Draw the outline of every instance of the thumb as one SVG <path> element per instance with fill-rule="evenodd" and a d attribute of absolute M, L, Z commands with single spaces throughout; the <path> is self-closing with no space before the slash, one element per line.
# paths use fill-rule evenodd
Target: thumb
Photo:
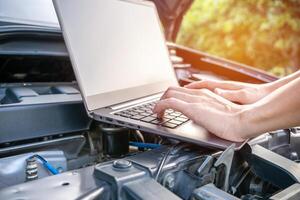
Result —
<path fill-rule="evenodd" d="M 232 102 L 240 103 L 243 104 L 245 99 L 245 94 L 243 90 L 226 90 L 218 88 L 217 87 L 214 91 L 216 94 Z"/>

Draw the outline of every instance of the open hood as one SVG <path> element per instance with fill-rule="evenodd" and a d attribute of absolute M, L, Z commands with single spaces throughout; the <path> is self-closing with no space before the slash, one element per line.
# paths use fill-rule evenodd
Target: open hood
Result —
<path fill-rule="evenodd" d="M 176 37 L 182 21 L 184 15 L 191 5 L 193 1 L 194 0 L 150 0 L 155 3 L 159 13 L 159 15 L 165 30 L 165 34 L 168 41 L 175 41 Z"/>
<path fill-rule="evenodd" d="M 50 27 L 58 29 L 59 25 L 55 11 L 51 0 L 23 0 L 21 4 L 19 0 L 0 0 L 0 25 L 17 24 L 23 24 L 39 26 L 43 26 Z M 167 41 L 174 41 L 181 23 L 183 16 L 186 11 L 190 6 L 193 0 L 151 0 L 156 4 L 159 14 L 161 20 L 165 31 Z"/>

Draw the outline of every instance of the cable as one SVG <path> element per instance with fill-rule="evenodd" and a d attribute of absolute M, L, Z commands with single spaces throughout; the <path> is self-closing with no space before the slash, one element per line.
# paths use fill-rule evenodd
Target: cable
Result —
<path fill-rule="evenodd" d="M 129 142 L 130 147 L 131 146 L 134 146 L 139 148 L 154 149 L 159 147 L 162 145 L 152 143 L 148 143 L 136 142 Z"/>
<path fill-rule="evenodd" d="M 59 174 L 59 171 L 50 164 L 46 159 L 41 156 L 37 154 L 33 155 L 29 158 L 37 157 L 35 158 L 37 158 L 41 161 L 44 167 L 54 175 Z"/>

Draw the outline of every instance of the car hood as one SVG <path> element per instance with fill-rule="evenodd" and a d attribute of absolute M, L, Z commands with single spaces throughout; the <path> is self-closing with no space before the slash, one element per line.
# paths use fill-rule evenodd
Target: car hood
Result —
<path fill-rule="evenodd" d="M 21 4 L 19 0 L 0 0 L 0 26 L 11 24 L 16 24 L 40 26 L 50 27 L 60 29 L 58 21 L 53 5 L 52 0 L 23 0 Z M 157 7 L 161 21 L 164 27 L 166 38 L 170 41 L 174 41 L 175 39 L 180 25 L 184 14 L 191 4 L 193 0 L 152 0 Z"/>

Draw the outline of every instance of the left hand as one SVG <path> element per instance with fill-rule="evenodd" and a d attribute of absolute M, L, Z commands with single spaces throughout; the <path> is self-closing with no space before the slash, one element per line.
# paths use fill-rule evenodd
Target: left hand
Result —
<path fill-rule="evenodd" d="M 241 115 L 243 110 L 245 106 L 235 104 L 226 99 L 222 98 L 211 91 L 206 89 L 191 89 L 179 87 L 170 87 L 164 94 L 161 99 L 156 105 L 153 112 L 157 113 L 159 117 L 162 117 L 166 109 L 172 109 L 181 112 L 196 123 L 202 126 L 212 133 L 222 138 L 233 141 L 238 142 L 244 141 L 246 139 L 241 130 L 242 125 L 241 122 Z"/>
<path fill-rule="evenodd" d="M 222 97 L 232 102 L 235 102 L 241 104 L 252 104 L 258 101 L 266 96 L 276 89 L 276 87 L 274 87 L 272 83 L 260 84 L 255 84 L 247 83 L 232 81 L 221 81 L 207 80 L 204 80 L 200 81 L 194 82 L 185 86 L 186 88 L 193 89 L 208 89 L 213 92 Z"/>

